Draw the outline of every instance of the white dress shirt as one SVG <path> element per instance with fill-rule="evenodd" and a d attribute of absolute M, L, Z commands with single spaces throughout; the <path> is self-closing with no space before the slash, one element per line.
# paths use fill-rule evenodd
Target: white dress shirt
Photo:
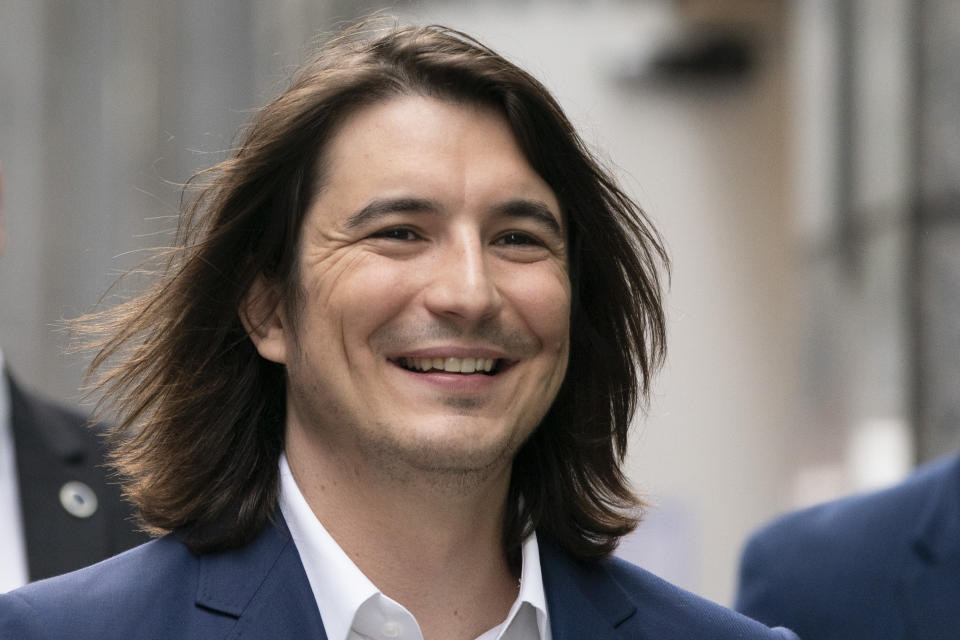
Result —
<path fill-rule="evenodd" d="M 356 566 L 314 515 L 293 478 L 286 457 L 282 455 L 280 461 L 281 494 L 280 507 L 299 554 L 318 606 L 327 636 L 331 640 L 422 640 L 422 633 L 416 620 L 407 609 L 381 592 Z M 524 542 L 522 548 L 522 568 L 519 594 L 503 622 L 480 636 L 477 640 L 551 640 L 549 619 L 542 579 L 536 535 L 532 533 Z"/>
<path fill-rule="evenodd" d="M 4 363 L 2 351 L 0 351 L 0 594 L 28 583 L 28 573 L 25 538 L 23 530 L 12 422 L 10 393 L 4 373 Z"/>

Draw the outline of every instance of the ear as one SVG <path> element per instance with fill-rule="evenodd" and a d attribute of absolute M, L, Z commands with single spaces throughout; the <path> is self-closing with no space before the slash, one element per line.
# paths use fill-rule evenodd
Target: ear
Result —
<path fill-rule="evenodd" d="M 269 282 L 260 274 L 243 297 L 238 312 L 241 322 L 260 355 L 267 360 L 282 364 L 286 364 L 286 347 L 287 329 L 284 310 L 281 303 L 277 285 Z"/>

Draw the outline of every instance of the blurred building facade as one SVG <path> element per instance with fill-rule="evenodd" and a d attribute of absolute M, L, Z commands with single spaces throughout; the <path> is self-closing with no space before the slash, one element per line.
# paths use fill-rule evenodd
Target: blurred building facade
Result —
<path fill-rule="evenodd" d="M 629 464 L 632 478 L 653 504 L 645 524 L 620 552 L 686 587 L 725 603 L 730 597 L 739 545 L 750 530 L 780 510 L 897 478 L 915 462 L 958 448 L 960 421 L 960 226 L 957 215 L 960 144 L 957 122 L 960 6 L 948 0 L 642 1 L 425 1 L 392 3 L 390 11 L 417 22 L 440 22 L 472 33 L 535 74 L 556 94 L 583 134 L 660 227 L 674 262 L 669 300 L 669 356 L 647 416 L 638 417 Z M 25 382 L 74 402 L 84 357 L 63 357 L 64 336 L 52 330 L 59 320 L 91 309 L 119 272 L 139 262 L 143 249 L 168 243 L 178 207 L 179 187 L 194 172 L 224 157 L 238 127 L 279 89 L 310 43 L 339 23 L 380 8 L 377 2 L 290 0 L 120 1 L 7 0 L 0 4 L 0 144 L 9 244 L 0 264 L 0 346 Z"/>
<path fill-rule="evenodd" d="M 803 431 L 795 450 L 812 465 L 797 500 L 819 499 L 818 493 L 889 483 L 912 465 L 956 450 L 960 444 L 960 181 L 960 89 L 956 66 L 960 61 L 960 5 L 946 0 L 794 2 L 794 76 L 797 92 L 794 194 L 803 264 Z"/>

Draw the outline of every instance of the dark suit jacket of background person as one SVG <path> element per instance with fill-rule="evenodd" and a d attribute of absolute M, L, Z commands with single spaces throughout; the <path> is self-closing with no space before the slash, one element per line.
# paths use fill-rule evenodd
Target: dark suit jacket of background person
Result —
<path fill-rule="evenodd" d="M 139 532 L 131 519 L 132 510 L 122 498 L 119 487 L 109 482 L 103 465 L 103 452 L 101 440 L 87 425 L 85 417 L 24 391 L 9 375 L 2 375 L 0 384 L 7 384 L 10 392 L 10 410 L 29 575 L 34 580 L 65 573 L 97 562 L 146 541 L 148 536 Z M 89 486 L 97 496 L 98 510 L 88 518 L 73 517 L 61 504 L 59 495 L 64 483 L 77 480 Z"/>
<path fill-rule="evenodd" d="M 960 636 L 960 457 L 949 457 L 927 464 L 901 484 L 883 491 L 844 499 L 785 516 L 755 535 L 747 544 L 742 561 L 737 609 L 766 623 L 786 625 L 809 640 L 957 640 Z"/>
<path fill-rule="evenodd" d="M 318 640 L 326 638 L 318 608 L 295 546 L 279 513 L 275 522 L 247 546 L 226 552 L 194 555 L 172 534 L 78 572 L 33 584 L 0 597 L 0 637 L 27 640 L 213 640 L 245 638 L 278 640 L 307 638 Z M 796 636 L 787 630 L 771 630 L 730 610 L 683 591 L 619 559 L 581 565 L 540 536 L 542 571 L 554 640 L 627 640 L 796 640 Z"/>

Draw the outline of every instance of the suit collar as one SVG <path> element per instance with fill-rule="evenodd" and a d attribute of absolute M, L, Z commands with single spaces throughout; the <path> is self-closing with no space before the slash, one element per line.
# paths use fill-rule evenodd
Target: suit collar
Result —
<path fill-rule="evenodd" d="M 318 640 L 327 640 L 319 612 L 296 549 L 285 523 L 278 512 L 275 522 L 271 524 L 251 543 L 243 547 L 219 553 L 201 555 L 196 603 L 199 607 L 239 619 L 229 638 L 266 637 L 307 637 Z"/>
<path fill-rule="evenodd" d="M 637 608 L 624 591 L 610 575 L 601 563 L 581 563 L 566 554 L 547 536 L 539 535 L 541 564 L 554 640 L 570 640 L 588 637 L 597 640 L 618 638 L 617 628 L 636 614 Z"/>

